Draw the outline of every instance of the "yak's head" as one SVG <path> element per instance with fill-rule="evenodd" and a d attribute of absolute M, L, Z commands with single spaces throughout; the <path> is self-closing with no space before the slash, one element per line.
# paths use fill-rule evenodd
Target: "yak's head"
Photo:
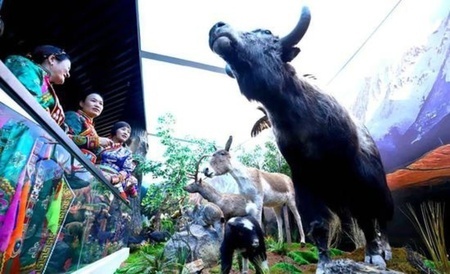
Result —
<path fill-rule="evenodd" d="M 240 32 L 235 30 L 228 24 L 221 22 L 216 23 L 211 29 L 209 33 L 209 45 L 212 51 L 216 53 L 227 62 L 226 71 L 228 75 L 239 79 L 240 75 L 252 70 L 260 68 L 261 66 L 276 69 L 284 63 L 292 61 L 301 50 L 296 46 L 307 31 L 311 19 L 310 12 L 308 7 L 303 7 L 301 14 L 300 19 L 294 29 L 287 35 L 281 38 L 272 34 L 270 30 L 259 29 L 249 32 Z"/>

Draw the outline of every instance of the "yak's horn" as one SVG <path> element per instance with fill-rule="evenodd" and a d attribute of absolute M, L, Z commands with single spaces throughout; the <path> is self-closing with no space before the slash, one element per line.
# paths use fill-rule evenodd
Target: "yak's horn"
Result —
<path fill-rule="evenodd" d="M 296 45 L 302 38 L 308 29 L 311 18 L 310 9 L 306 6 L 305 5 L 302 9 L 301 15 L 299 20 L 296 26 L 289 34 L 282 38 L 280 40 L 283 47 L 292 47 Z"/>

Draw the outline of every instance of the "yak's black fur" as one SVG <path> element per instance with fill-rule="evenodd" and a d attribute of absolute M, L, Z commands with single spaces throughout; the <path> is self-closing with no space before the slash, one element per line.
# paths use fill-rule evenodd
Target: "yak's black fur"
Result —
<path fill-rule="evenodd" d="M 366 238 L 366 261 L 385 266 L 385 260 L 390 258 L 390 248 L 384 236 L 387 223 L 393 216 L 393 203 L 378 149 L 365 127 L 356 123 L 345 108 L 340 105 L 333 97 L 321 91 L 305 79 L 298 77 L 293 67 L 287 63 L 294 59 L 300 50 L 295 46 L 306 32 L 310 18 L 309 8 L 304 7 L 297 29 L 286 37 L 280 38 L 273 35 L 270 31 L 261 29 L 250 32 L 239 32 L 222 22 L 215 24 L 211 29 L 209 35 L 209 47 L 227 62 L 227 70 L 236 78 L 241 92 L 247 99 L 261 103 L 267 112 L 280 150 L 290 167 L 296 191 L 297 204 L 313 239 L 319 250 L 319 269 L 323 267 L 330 259 L 328 249 L 328 225 L 331 217 L 330 209 L 342 217 L 344 212 L 356 219 Z"/>
<path fill-rule="evenodd" d="M 263 232 L 259 224 L 256 219 L 250 216 L 244 217 L 232 217 L 226 224 L 224 238 L 220 248 L 221 268 L 221 273 L 226 274 L 230 272 L 232 267 L 232 261 L 234 252 L 237 251 L 241 254 L 244 260 L 249 260 L 253 265 L 255 267 L 256 273 L 263 273 L 264 268 L 267 266 L 267 258 Z M 249 269 L 242 269 L 243 273 Z"/>

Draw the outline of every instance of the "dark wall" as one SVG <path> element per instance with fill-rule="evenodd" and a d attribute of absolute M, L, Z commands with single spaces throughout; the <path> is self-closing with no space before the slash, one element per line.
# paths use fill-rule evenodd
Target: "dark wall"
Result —
<path fill-rule="evenodd" d="M 64 48 L 71 56 L 72 65 L 71 76 L 64 85 L 55 87 L 65 110 L 76 109 L 78 105 L 78 100 L 84 92 L 97 91 L 103 95 L 105 100 L 105 108 L 101 116 L 96 119 L 96 127 L 101 135 L 105 135 L 112 124 L 119 120 L 136 121 L 141 128 L 145 128 L 145 118 L 141 72 L 137 11 L 136 2 L 132 0 L 91 0 L 72 1 L 40 0 L 4 0 L 0 14 L 5 24 L 5 32 L 0 39 L 0 59 L 10 54 L 15 53 L 24 54 L 39 44 L 51 44 Z"/>

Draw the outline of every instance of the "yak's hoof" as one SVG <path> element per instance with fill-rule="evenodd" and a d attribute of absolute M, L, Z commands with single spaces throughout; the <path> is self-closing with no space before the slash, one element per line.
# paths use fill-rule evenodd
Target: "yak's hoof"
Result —
<path fill-rule="evenodd" d="M 324 254 L 320 254 L 320 251 L 319 254 L 319 262 L 317 263 L 316 274 L 324 274 L 326 269 L 326 265 L 331 262 L 331 258 L 328 256 Z"/>
<path fill-rule="evenodd" d="M 317 265 L 316 271 L 315 274 L 325 274 L 326 266 L 326 264 L 329 262 L 319 262 Z"/>
<path fill-rule="evenodd" d="M 392 256 L 392 252 L 389 248 L 389 250 L 384 250 L 384 259 L 387 261 L 391 260 L 393 255 Z"/>
<path fill-rule="evenodd" d="M 384 270 L 386 267 L 386 263 L 382 256 L 377 254 L 373 254 L 375 255 L 366 255 L 365 258 L 365 263 L 367 263 L 375 265 L 383 268 Z"/>

